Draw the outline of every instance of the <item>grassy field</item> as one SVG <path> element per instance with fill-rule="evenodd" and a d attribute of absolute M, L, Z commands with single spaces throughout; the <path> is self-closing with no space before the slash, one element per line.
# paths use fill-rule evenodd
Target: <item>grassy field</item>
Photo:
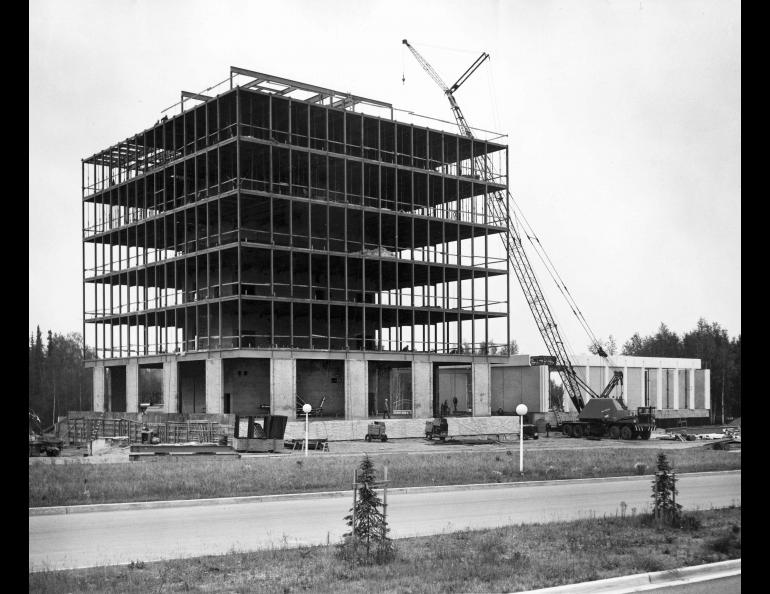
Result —
<path fill-rule="evenodd" d="M 310 457 L 254 458 L 224 461 L 207 458 L 167 458 L 151 462 L 105 464 L 29 465 L 29 507 L 66 505 L 294 493 L 348 489 L 360 456 L 338 457 L 319 454 Z M 521 481 L 518 471 L 518 455 L 512 451 L 501 450 L 497 452 L 460 452 L 443 455 L 407 455 L 377 456 L 373 458 L 379 473 L 387 463 L 392 487 L 404 487 Z M 653 474 L 657 451 L 653 449 L 618 448 L 589 450 L 534 451 L 527 454 L 525 480 L 537 480 Z M 670 450 L 667 454 L 675 472 L 687 472 L 741 469 L 741 453 L 696 449 Z"/>
<path fill-rule="evenodd" d="M 315 592 L 354 593 L 388 592 L 411 593 L 476 592 L 511 592 L 708 563 L 741 557 L 741 508 L 691 512 L 686 515 L 692 519 L 687 529 L 658 528 L 650 522 L 647 515 L 586 519 L 565 523 L 522 525 L 482 531 L 469 531 L 396 541 L 397 557 L 392 563 L 383 566 L 353 567 L 335 557 L 335 546 L 269 550 L 144 564 L 138 550 L 136 564 L 92 569 L 35 573 L 29 575 L 29 592 L 54 593 L 101 592 L 105 593 L 190 592 L 273 593 Z"/>

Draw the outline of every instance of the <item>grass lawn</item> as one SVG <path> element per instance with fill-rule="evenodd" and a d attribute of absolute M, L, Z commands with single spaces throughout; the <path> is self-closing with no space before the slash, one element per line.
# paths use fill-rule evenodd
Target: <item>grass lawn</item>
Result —
<path fill-rule="evenodd" d="M 29 574 L 29 592 L 71 593 L 84 592 L 122 593 L 175 592 L 289 593 L 299 592 L 348 593 L 396 592 L 401 593 L 484 592 L 511 592 L 701 564 L 741 557 L 741 508 L 687 512 L 690 521 L 687 528 L 657 527 L 646 514 L 584 519 L 570 522 L 512 526 L 490 530 L 468 531 L 396 541 L 397 558 L 387 565 L 354 567 L 336 557 L 334 545 L 242 553 L 143 564 L 139 550 L 135 565 Z"/>
<path fill-rule="evenodd" d="M 109 464 L 75 464 L 59 465 L 35 464 L 29 466 L 29 507 L 103 503 L 296 493 L 349 489 L 354 469 L 360 462 L 360 456 L 339 457 L 320 454 L 304 458 L 290 456 L 233 460 L 216 460 L 206 457 L 170 457 L 152 461 Z M 502 450 L 489 452 L 458 452 L 445 454 L 375 456 L 373 460 L 377 469 L 388 464 L 391 488 L 398 487 L 487 483 L 519 481 L 517 451 Z M 532 451 L 526 454 L 524 480 L 537 480 L 616 476 L 654 473 L 657 453 L 655 449 L 618 448 L 589 450 Z M 741 453 L 692 448 L 666 452 L 675 472 L 686 472 L 741 469 Z"/>

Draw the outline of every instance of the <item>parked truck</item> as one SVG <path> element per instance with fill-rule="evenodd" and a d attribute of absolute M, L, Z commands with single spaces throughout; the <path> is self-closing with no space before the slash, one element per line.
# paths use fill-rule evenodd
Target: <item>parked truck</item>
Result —
<path fill-rule="evenodd" d="M 626 440 L 638 438 L 649 439 L 652 432 L 655 428 L 655 407 L 638 407 L 635 412 L 628 409 L 622 400 L 614 398 L 592 398 L 587 402 L 579 413 L 577 420 L 565 421 L 561 423 L 561 432 L 568 437 L 607 437 Z"/>

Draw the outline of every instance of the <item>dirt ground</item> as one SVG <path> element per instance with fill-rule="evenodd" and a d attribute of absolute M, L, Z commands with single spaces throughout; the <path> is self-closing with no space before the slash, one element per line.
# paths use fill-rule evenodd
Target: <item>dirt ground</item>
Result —
<path fill-rule="evenodd" d="M 429 440 L 421 438 L 390 439 L 386 442 L 358 440 L 328 442 L 328 452 L 311 449 L 308 453 L 313 456 L 358 455 L 365 453 L 375 454 L 402 454 L 407 455 L 441 453 L 464 451 L 495 451 L 518 450 L 519 441 L 514 434 L 511 439 L 495 440 L 480 436 L 448 438 L 444 443 L 437 439 Z M 690 441 L 670 440 L 673 433 L 685 432 L 691 435 L 721 433 L 721 425 L 663 430 L 658 429 L 650 440 L 615 440 L 604 438 L 597 440 L 568 438 L 557 432 L 549 432 L 548 436 L 542 435 L 537 439 L 527 439 L 524 443 L 525 450 L 537 450 L 631 448 L 667 450 L 707 447 L 711 440 L 697 439 Z M 92 464 L 111 463 L 124 463 L 129 461 L 129 448 L 125 446 L 107 447 L 90 455 L 87 447 L 65 447 L 59 457 L 29 457 L 29 464 L 57 464 L 80 463 Z M 243 453 L 242 458 L 273 456 L 300 456 L 303 452 L 287 448 L 280 452 L 270 453 Z"/>

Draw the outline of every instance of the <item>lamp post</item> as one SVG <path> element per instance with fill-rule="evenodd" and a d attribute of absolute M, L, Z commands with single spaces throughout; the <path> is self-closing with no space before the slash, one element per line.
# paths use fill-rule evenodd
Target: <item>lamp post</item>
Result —
<path fill-rule="evenodd" d="M 519 466 L 520 474 L 523 475 L 523 453 L 524 421 L 524 417 L 527 413 L 528 409 L 526 405 L 522 403 L 517 406 L 515 410 L 516 414 L 520 416 L 520 462 Z"/>
<path fill-rule="evenodd" d="M 302 409 L 305 415 L 305 434 L 304 451 L 304 455 L 307 456 L 308 454 L 308 433 L 309 429 L 308 420 L 308 416 L 312 409 L 311 405 L 307 403 L 303 405 Z"/>

